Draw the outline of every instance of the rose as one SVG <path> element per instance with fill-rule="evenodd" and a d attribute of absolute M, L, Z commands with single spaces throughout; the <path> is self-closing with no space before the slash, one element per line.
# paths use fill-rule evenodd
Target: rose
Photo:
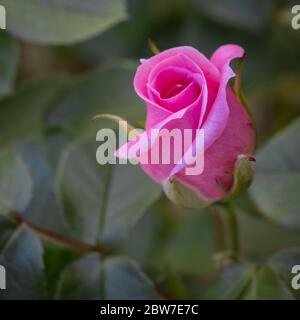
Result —
<path fill-rule="evenodd" d="M 229 85 L 229 81 L 235 74 L 229 65 L 233 58 L 243 58 L 244 50 L 236 45 L 224 45 L 217 49 L 210 60 L 194 48 L 185 46 L 170 49 L 162 52 L 146 60 L 141 60 L 141 64 L 138 68 L 134 80 L 134 87 L 136 92 L 147 104 L 146 132 L 142 134 L 148 136 L 151 129 L 204 129 L 204 171 L 197 175 L 187 175 L 185 170 L 186 164 L 180 166 L 174 160 L 169 164 L 141 164 L 143 170 L 156 181 L 162 184 L 168 196 L 176 202 L 189 206 L 195 206 L 191 202 L 208 203 L 223 199 L 240 184 L 243 186 L 243 181 L 234 181 L 239 177 L 243 176 L 247 180 L 244 185 L 248 185 L 250 181 L 248 163 L 254 150 L 255 138 L 251 121 L 244 107 L 235 95 Z M 138 140 L 137 138 L 118 150 L 118 157 L 133 157 L 128 151 Z M 155 147 L 151 143 L 148 152 Z M 176 149 L 175 144 L 171 148 Z M 198 148 L 194 143 L 193 147 Z M 183 153 L 188 149 L 184 148 Z"/>

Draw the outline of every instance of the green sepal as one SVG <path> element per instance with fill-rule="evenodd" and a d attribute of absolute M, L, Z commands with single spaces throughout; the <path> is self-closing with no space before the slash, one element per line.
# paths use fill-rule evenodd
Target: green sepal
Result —
<path fill-rule="evenodd" d="M 121 128 L 129 134 L 130 132 L 131 131 L 135 129 L 135 127 L 127 122 L 127 120 L 123 119 L 123 118 L 116 115 L 110 114 L 101 114 L 94 116 L 92 119 L 93 122 L 97 120 L 110 120 L 118 124 L 121 124 Z M 123 122 L 125 122 L 127 123 L 127 127 L 123 126 Z"/>
<path fill-rule="evenodd" d="M 255 162 L 255 158 L 251 156 L 245 155 L 239 155 L 234 167 L 233 176 L 233 184 L 230 190 L 226 194 L 223 200 L 226 201 L 230 200 L 234 198 L 235 198 L 248 189 L 251 184 L 254 175 L 253 162 Z"/>
<path fill-rule="evenodd" d="M 190 209 L 200 209 L 209 206 L 211 202 L 191 187 L 187 185 L 181 181 L 173 177 L 171 177 L 164 181 L 162 185 L 163 185 L 163 189 L 166 195 L 171 201 L 177 205 Z"/>

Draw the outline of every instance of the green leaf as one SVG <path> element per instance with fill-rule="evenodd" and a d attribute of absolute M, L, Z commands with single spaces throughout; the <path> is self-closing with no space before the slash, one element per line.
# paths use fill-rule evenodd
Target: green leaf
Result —
<path fill-rule="evenodd" d="M 214 263 L 215 244 L 214 244 L 212 224 L 210 213 L 205 211 L 201 212 L 187 212 L 186 215 L 177 221 L 176 226 L 166 241 L 163 253 L 161 255 L 161 259 L 173 272 L 177 272 L 183 275 L 205 277 L 211 276 L 215 272 Z M 175 214 L 170 210 L 169 214 Z"/>
<path fill-rule="evenodd" d="M 263 27 L 272 8 L 272 0 L 261 1 L 257 0 L 244 0 L 243 2 L 236 0 L 219 0 L 215 1 L 201 0 L 194 0 L 195 4 L 198 5 L 199 9 L 202 12 L 215 19 L 216 21 L 243 28 L 251 31 L 260 29 Z"/>
<path fill-rule="evenodd" d="M 90 121 L 96 114 L 103 113 L 112 113 L 132 122 L 133 124 L 137 121 L 145 118 L 146 109 L 143 105 L 142 101 L 137 97 L 132 87 L 135 65 L 129 62 L 123 62 L 112 65 L 108 65 L 97 70 L 82 77 L 78 77 L 73 80 L 54 77 L 36 80 L 20 88 L 14 95 L 5 98 L 0 101 L 0 143 L 5 144 L 14 143 L 32 136 L 38 136 L 47 125 L 53 129 L 61 128 L 71 135 L 80 136 L 87 131 L 91 132 L 91 128 L 97 129 L 104 125 L 101 122 L 93 123 Z"/>
<path fill-rule="evenodd" d="M 13 95 L 5 98 L 0 101 L 0 144 L 4 145 L 12 143 L 40 133 L 43 126 L 43 119 L 45 111 L 51 104 L 67 81 L 60 78 L 51 78 L 35 81 L 23 87 Z"/>
<path fill-rule="evenodd" d="M 253 279 L 247 291 L 243 297 L 243 299 L 248 300 L 293 300 L 294 298 L 291 292 L 284 281 L 280 277 L 279 275 L 274 269 L 267 265 L 258 270 Z"/>
<path fill-rule="evenodd" d="M 289 300 L 300 299 L 300 295 L 298 290 L 292 288 L 292 278 L 296 275 L 292 273 L 292 267 L 299 264 L 300 253 L 299 249 L 291 249 L 277 252 L 272 256 L 262 265 L 256 265 L 244 264 L 227 267 L 221 274 L 214 285 L 209 291 L 208 297 L 214 298 L 252 300 Z"/>
<path fill-rule="evenodd" d="M 248 287 L 251 282 L 251 279 L 253 275 L 254 266 L 250 264 L 240 264 L 242 265 L 229 266 L 224 269 L 220 274 L 217 279 L 214 285 L 209 289 L 207 294 L 207 298 L 215 299 L 228 300 L 233 300 L 240 299 L 242 295 Z"/>
<path fill-rule="evenodd" d="M 102 299 L 103 283 L 103 266 L 101 261 L 99 257 L 95 254 L 89 255 L 77 261 L 66 267 L 61 276 L 58 285 L 56 294 L 56 298 L 61 299 Z"/>
<path fill-rule="evenodd" d="M 92 254 L 86 256 L 66 267 L 61 276 L 57 290 L 56 297 L 60 299 L 149 299 L 158 299 L 159 297 L 152 283 L 143 272 L 136 263 L 129 259 L 118 257 L 102 259 L 96 254 Z"/>
<path fill-rule="evenodd" d="M 160 299 L 159 294 L 155 290 L 155 288 L 153 284 L 147 277 L 140 268 L 134 261 L 125 258 L 117 257 L 105 260 L 105 273 L 107 278 L 105 286 L 104 286 L 107 299 L 133 299 L 137 300 L 142 299 Z"/>
<path fill-rule="evenodd" d="M 96 129 L 104 124 L 91 122 L 92 117 L 99 113 L 113 113 L 119 115 L 125 119 L 135 122 L 140 119 L 144 119 L 146 109 L 136 95 L 132 87 L 132 83 L 134 74 L 134 65 L 129 63 L 119 63 L 101 68 L 94 72 L 74 80 L 64 79 L 57 77 L 53 77 L 35 81 L 20 88 L 15 94 L 0 101 L 0 143 L 5 144 L 14 143 L 29 137 L 40 135 L 42 131 L 47 125 L 54 129 L 61 128 L 73 135 L 81 135 L 86 131 L 91 131 L 91 127 Z M 44 121 L 46 116 L 47 121 Z"/>
<path fill-rule="evenodd" d="M 300 300 L 300 293 L 299 289 L 292 287 L 292 283 L 293 279 L 296 275 L 295 273 L 292 273 L 292 268 L 297 265 L 299 265 L 300 257 L 300 252 L 299 248 L 291 248 L 289 249 L 281 250 L 273 255 L 269 260 L 269 264 L 277 271 L 280 276 L 282 281 L 284 281 L 286 285 L 289 289 L 294 298 Z M 299 281 L 296 282 L 299 283 Z"/>
<path fill-rule="evenodd" d="M 47 122 L 50 127 L 60 127 L 71 134 L 81 136 L 83 132 L 91 131 L 91 128 L 99 128 L 104 126 L 100 121 L 92 124 L 91 119 L 98 114 L 113 114 L 125 119 L 134 125 L 137 120 L 145 119 L 146 109 L 142 101 L 138 98 L 133 89 L 133 81 L 135 68 L 135 64 L 128 62 L 117 62 L 100 68 L 94 72 L 78 79 L 68 87 L 56 102 L 50 109 L 47 118 Z"/>
<path fill-rule="evenodd" d="M 27 41 L 46 44 L 63 44 L 77 42 L 93 36 L 101 32 L 127 17 L 124 0 L 102 0 L 98 1 L 92 0 L 84 0 L 86 1 L 76 0 L 71 1 L 65 0 L 50 0 L 46 1 L 30 0 L 25 1 L 21 0 L 4 0 L 0 3 L 5 6 L 7 13 L 7 25 L 8 31 Z"/>
<path fill-rule="evenodd" d="M 82 254 L 65 247 L 60 246 L 55 243 L 46 240 L 43 241 L 44 249 L 44 254 L 45 274 L 47 286 L 47 299 L 55 299 L 56 290 L 60 277 L 63 271 L 66 267 L 80 258 L 81 258 Z"/>
<path fill-rule="evenodd" d="M 1 251 L 8 240 L 12 235 L 16 228 L 16 223 L 8 216 L 0 215 L 0 253 Z"/>
<path fill-rule="evenodd" d="M 97 147 L 94 136 L 89 136 L 81 139 L 70 146 L 63 154 L 58 168 L 57 189 L 67 222 L 78 240 L 93 244 L 98 243 L 111 243 L 123 237 L 137 221 L 148 207 L 158 198 L 161 192 L 160 187 L 149 179 L 137 165 L 101 165 L 97 163 L 96 158 Z"/>
<path fill-rule="evenodd" d="M 2 148 L 0 152 L 0 207 L 1 213 L 7 213 L 13 211 L 21 212 L 26 209 L 32 195 L 32 187 L 33 189 L 32 181 L 29 170 L 22 159 L 14 150 L 10 149 L 6 149 Z"/>
<path fill-rule="evenodd" d="M 295 265 L 299 264 L 300 258 L 300 250 L 296 248 L 289 248 L 291 249 L 287 249 L 279 251 L 272 256 L 269 260 L 272 265 L 279 268 L 284 271 L 290 273 L 291 273 L 292 267 Z"/>
<path fill-rule="evenodd" d="M 293 122 L 300 115 L 300 108 L 299 85 L 300 81 L 299 70 L 287 75 L 283 75 L 280 72 L 280 77 L 273 76 L 273 82 L 267 81 L 254 90 L 249 90 L 248 94 L 251 96 L 251 104 L 252 110 L 255 120 L 255 127 L 257 128 L 259 144 L 263 144 L 270 138 L 279 131 L 283 129 Z M 272 116 L 272 121 L 268 121 L 270 113 Z M 290 56 L 287 61 L 291 60 Z M 289 62 L 293 65 L 296 63 Z M 292 44 L 293 40 L 289 43 Z M 280 65 L 277 62 L 276 65 Z M 270 72 L 266 72 L 270 75 Z M 265 62 L 266 58 L 263 59 Z M 273 61 L 273 66 L 275 65 Z"/>
<path fill-rule="evenodd" d="M 208 290 L 208 298 L 231 300 L 233 299 L 237 300 L 294 300 L 295 298 L 291 290 L 286 282 L 279 273 L 269 264 L 260 267 L 252 265 L 247 265 L 243 265 L 231 266 L 226 268 L 221 274 L 214 286 Z"/>
<path fill-rule="evenodd" d="M 294 123 L 284 130 L 280 132 L 265 146 L 261 149 L 257 156 L 256 176 L 253 184 L 250 190 L 250 194 L 261 212 L 271 219 L 286 226 L 296 228 L 300 228 L 300 218 L 299 214 L 300 204 L 299 192 L 300 184 L 300 164 L 299 160 L 300 152 L 300 121 L 298 118 Z"/>
<path fill-rule="evenodd" d="M 30 169 L 33 180 L 33 195 L 25 211 L 20 213 L 24 215 L 26 219 L 35 224 L 48 230 L 67 236 L 72 237 L 72 233 L 67 224 L 55 193 L 55 176 L 58 158 L 59 158 L 62 151 L 68 143 L 68 139 L 63 134 L 59 133 L 55 134 L 49 134 L 40 141 L 29 141 L 21 144 L 18 148 L 24 160 Z"/>
<path fill-rule="evenodd" d="M 287 228 L 261 217 L 257 217 L 248 213 L 244 209 L 237 211 L 240 239 L 240 244 L 244 255 L 253 259 L 263 259 L 266 257 L 283 248 L 299 246 L 300 242 L 300 235 L 298 230 Z M 252 210 L 252 206 L 247 209 Z"/>
<path fill-rule="evenodd" d="M 0 290 L 0 299 L 41 299 L 45 296 L 44 267 L 42 256 L 43 254 L 43 250 L 40 241 L 30 230 L 25 227 L 19 227 L 17 230 L 8 241 L 2 251 L 0 257 L 0 264 L 4 266 L 6 270 L 6 290 Z"/>
<path fill-rule="evenodd" d="M 1 49 L 0 54 L 0 68 L 1 72 L 0 83 L 0 96 L 10 94 L 13 88 L 16 75 L 19 55 L 17 44 L 15 40 L 6 34 L 2 32 L 0 34 L 0 45 Z"/>
<path fill-rule="evenodd" d="M 188 285 L 190 290 L 197 292 L 197 296 L 192 298 L 203 298 L 203 292 L 200 287 L 207 288 L 207 280 L 214 276 L 216 272 L 214 257 L 215 249 L 215 240 L 211 218 L 212 216 L 208 210 L 198 211 L 193 211 L 184 209 L 173 204 L 164 197 L 161 197 L 154 205 L 150 207 L 134 228 L 128 237 L 119 245 L 118 252 L 132 257 L 152 272 L 161 291 L 165 293 L 167 297 L 175 299 L 187 298 L 187 294 L 184 287 Z M 192 279 L 187 285 L 187 279 Z M 184 284 L 181 283 L 180 279 L 184 280 Z"/>

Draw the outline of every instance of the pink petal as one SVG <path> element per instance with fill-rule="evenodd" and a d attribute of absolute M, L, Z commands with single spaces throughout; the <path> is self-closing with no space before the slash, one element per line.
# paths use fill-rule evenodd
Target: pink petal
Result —
<path fill-rule="evenodd" d="M 147 124 L 153 126 L 166 117 L 171 111 L 159 109 L 165 109 L 157 103 L 149 99 L 147 83 L 156 76 L 154 75 L 162 69 L 157 67 L 160 63 L 164 63 L 159 67 L 165 67 L 169 64 L 173 63 L 177 66 L 181 67 L 183 66 L 188 69 L 195 72 L 201 70 L 205 75 L 206 81 L 212 92 L 215 91 L 218 86 L 219 80 L 219 71 L 204 55 L 192 47 L 184 46 L 166 50 L 146 60 L 138 67 L 134 80 L 134 88 L 138 95 L 147 102 L 147 108 L 148 112 L 147 117 Z M 212 93 L 209 98 L 209 104 L 213 101 L 215 97 Z M 152 74 L 150 78 L 150 73 Z"/>
<path fill-rule="evenodd" d="M 223 132 L 226 126 L 229 113 L 229 108 L 226 97 L 226 93 L 228 82 L 235 74 L 229 65 L 232 60 L 236 58 L 241 58 L 244 54 L 244 50 L 240 47 L 236 45 L 225 45 L 216 50 L 211 59 L 211 61 L 219 70 L 221 74 L 219 88 L 215 101 L 208 112 L 203 124 L 202 128 L 205 132 L 205 149 L 208 149 L 220 136 Z"/>
<path fill-rule="evenodd" d="M 176 112 L 183 108 L 188 106 L 192 104 L 199 96 L 201 92 L 202 80 L 199 81 L 199 78 L 194 77 L 195 73 L 192 74 L 181 68 L 169 68 L 171 69 L 164 70 L 156 77 L 152 84 L 148 84 L 148 95 L 151 100 L 154 101 L 161 106 L 172 112 Z M 170 86 L 172 87 L 166 87 L 166 83 Z M 172 78 L 170 80 L 166 79 L 168 77 Z M 182 84 L 180 87 L 180 82 Z"/>
<path fill-rule="evenodd" d="M 232 172 L 238 155 L 243 154 L 253 154 L 255 138 L 251 121 L 245 109 L 238 101 L 231 90 L 232 89 L 227 88 L 227 103 L 229 107 L 229 116 L 226 127 L 222 134 L 215 142 L 205 153 L 205 161 L 204 170 L 202 174 L 198 176 L 189 176 L 185 175 L 184 170 L 177 174 L 178 178 L 194 187 L 199 193 L 212 200 L 218 200 L 223 198 L 224 194 L 224 189 L 227 190 L 231 187 L 233 180 Z"/>

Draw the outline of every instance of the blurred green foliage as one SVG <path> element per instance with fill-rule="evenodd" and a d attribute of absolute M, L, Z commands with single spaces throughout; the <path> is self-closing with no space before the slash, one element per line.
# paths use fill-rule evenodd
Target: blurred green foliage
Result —
<path fill-rule="evenodd" d="M 166 297 L 171 298 L 254 299 L 298 299 L 300 294 L 290 287 L 291 265 L 300 264 L 299 252 L 300 240 L 299 118 L 300 112 L 300 31 L 291 28 L 291 8 L 296 1 L 216 0 L 101 0 L 71 1 L 61 0 L 35 1 L 7 0 L 8 30 L 0 33 L 0 247 L 0 264 L 6 265 L 9 290 L 0 292 L 2 299 L 30 299 L 111 298 L 130 299 Z M 145 108 L 131 86 L 138 59 L 152 55 L 147 43 L 150 37 L 161 50 L 180 45 L 192 45 L 209 56 L 217 47 L 226 43 L 238 43 L 246 49 L 247 56 L 242 75 L 242 84 L 257 126 L 258 146 L 256 177 L 250 191 L 235 201 L 243 260 L 241 264 L 218 269 L 215 259 L 220 237 L 211 209 L 194 212 L 175 207 L 161 193 L 160 187 L 148 179 L 138 167 L 124 169 L 96 164 L 94 139 L 96 131 L 107 123 L 92 124 L 90 120 L 95 114 L 106 113 L 117 114 L 135 124 L 145 119 Z"/>

